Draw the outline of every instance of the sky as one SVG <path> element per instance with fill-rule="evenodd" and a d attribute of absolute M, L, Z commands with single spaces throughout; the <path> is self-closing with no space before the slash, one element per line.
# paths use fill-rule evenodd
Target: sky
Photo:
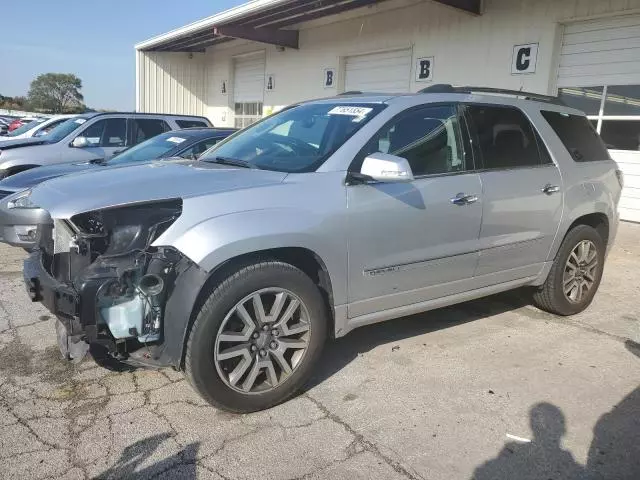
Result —
<path fill-rule="evenodd" d="M 82 80 L 85 104 L 92 108 L 131 111 L 135 108 L 135 65 L 134 44 L 246 2 L 247 0 L 31 0 L 0 0 L 0 33 L 0 94 L 7 96 L 26 95 L 31 81 L 40 73 L 73 73 Z"/>

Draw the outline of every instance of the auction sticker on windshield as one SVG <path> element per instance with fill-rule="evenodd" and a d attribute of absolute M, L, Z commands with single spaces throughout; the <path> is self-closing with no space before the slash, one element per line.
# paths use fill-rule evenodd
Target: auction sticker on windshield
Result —
<path fill-rule="evenodd" d="M 81 125 L 86 122 L 86 119 L 80 118 L 75 120 L 75 123 Z"/>
<path fill-rule="evenodd" d="M 368 107 L 350 106 L 337 106 L 328 112 L 329 115 L 344 115 L 358 117 L 364 117 L 370 113 L 373 109 Z"/>
<path fill-rule="evenodd" d="M 179 144 L 185 141 L 186 139 L 178 137 L 171 137 L 166 140 L 169 142 L 173 142 L 171 143 Z"/>

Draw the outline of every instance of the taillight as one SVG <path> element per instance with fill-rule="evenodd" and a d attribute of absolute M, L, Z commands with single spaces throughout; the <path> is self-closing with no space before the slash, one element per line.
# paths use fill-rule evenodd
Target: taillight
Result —
<path fill-rule="evenodd" d="M 624 174 L 621 169 L 616 169 L 616 176 L 620 185 L 621 188 L 625 187 L 624 186 Z"/>

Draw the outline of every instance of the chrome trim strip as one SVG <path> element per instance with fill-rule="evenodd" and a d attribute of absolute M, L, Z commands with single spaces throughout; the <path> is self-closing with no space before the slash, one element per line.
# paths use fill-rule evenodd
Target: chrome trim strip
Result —
<path fill-rule="evenodd" d="M 414 262 L 374 268 L 363 270 L 363 276 L 373 277 L 383 275 L 392 272 L 405 271 L 416 268 L 419 268 L 438 261 L 459 257 L 465 255 L 477 254 L 480 250 L 475 250 L 467 252 L 452 255 L 437 257 L 425 260 L 421 260 Z"/>
<path fill-rule="evenodd" d="M 436 257 L 429 259 L 406 263 L 372 268 L 363 270 L 363 275 L 369 277 L 374 277 L 394 272 L 404 271 L 425 266 L 428 264 L 439 261 L 459 257 L 465 255 L 477 254 L 479 253 L 493 251 L 499 249 L 507 249 L 516 248 L 528 244 L 536 243 L 542 241 L 544 237 L 537 237 L 537 238 L 522 240 L 517 242 L 509 243 L 503 245 L 489 246 L 485 248 L 447 256 Z"/>

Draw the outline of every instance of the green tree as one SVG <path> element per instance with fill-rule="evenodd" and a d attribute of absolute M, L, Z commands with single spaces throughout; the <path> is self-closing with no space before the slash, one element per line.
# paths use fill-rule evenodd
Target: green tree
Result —
<path fill-rule="evenodd" d="M 80 91 L 82 88 L 82 81 L 76 76 L 72 74 L 52 73 L 47 73 L 40 75 L 31 82 L 30 89 L 28 93 L 28 101 L 34 108 L 48 111 L 52 113 L 63 113 L 72 110 L 76 110 L 83 107 L 83 96 Z"/>

